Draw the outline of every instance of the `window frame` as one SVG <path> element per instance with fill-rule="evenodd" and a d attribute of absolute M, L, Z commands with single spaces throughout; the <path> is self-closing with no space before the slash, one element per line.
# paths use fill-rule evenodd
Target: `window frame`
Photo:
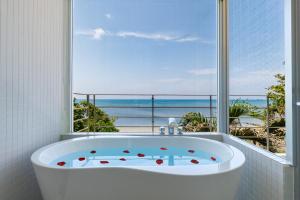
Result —
<path fill-rule="evenodd" d="M 299 108 L 297 111 L 297 97 L 300 101 L 299 93 L 300 95 L 299 70 L 296 66 L 299 65 L 299 57 L 297 61 L 295 52 L 297 51 L 295 45 L 297 40 L 295 33 L 300 33 L 296 29 L 300 27 L 295 27 L 295 23 L 297 18 L 296 5 L 296 0 L 285 0 L 284 8 L 285 24 L 284 30 L 285 36 L 285 50 L 286 84 L 286 156 L 285 160 L 293 165 L 296 165 L 297 159 L 296 160 L 297 144 L 300 144 L 299 137 L 297 142 L 297 137 L 300 127 L 299 123 L 297 123 L 297 114 L 299 117 Z M 228 0 L 218 0 L 218 23 L 217 21 L 218 29 L 218 105 L 218 131 L 222 132 L 229 133 L 229 111 L 229 67 L 228 60 L 229 50 L 228 46 L 229 40 L 228 33 L 229 29 L 228 19 L 229 15 L 228 8 Z M 300 160 L 299 155 L 298 156 L 298 160 Z"/>
<path fill-rule="evenodd" d="M 300 63 L 299 56 L 297 59 L 297 51 L 299 55 L 299 46 L 296 45 L 299 39 L 299 22 L 297 19 L 297 11 L 297 5 L 299 10 L 299 5 L 296 0 L 285 0 L 284 6 L 285 18 L 285 56 L 286 78 L 286 130 L 287 128 L 286 137 L 286 159 L 290 162 L 295 166 L 298 164 L 300 159 L 299 154 L 297 156 L 297 147 L 299 151 L 300 139 L 299 134 L 300 126 L 297 122 L 299 119 L 299 108 L 297 105 L 297 101 L 300 101 L 299 97 L 300 93 L 300 84 L 299 79 L 300 77 L 299 72 Z"/>
<path fill-rule="evenodd" d="M 300 154 L 295 153 L 300 149 L 300 138 L 299 134 L 300 126 L 297 121 L 300 117 L 299 107 L 296 105 L 297 99 L 300 101 L 300 69 L 300 59 L 296 57 L 296 52 L 300 52 L 299 46 L 296 46 L 296 42 L 300 37 L 300 25 L 296 26 L 297 20 L 297 9 L 300 10 L 298 0 L 285 0 L 284 8 L 285 12 L 285 54 L 286 78 L 286 117 L 287 121 L 286 128 L 287 129 L 286 134 L 286 160 L 295 166 L 297 163 L 299 167 Z M 228 8 L 228 0 L 217 0 L 217 60 L 217 82 L 218 87 L 217 92 L 217 128 L 218 132 L 229 133 L 229 64 L 228 60 L 229 50 L 228 46 L 229 42 L 228 33 L 228 19 L 229 15 Z M 69 122 L 70 124 L 69 129 L 72 134 L 73 132 L 73 63 L 73 0 L 70 0 L 69 19 L 69 27 L 70 31 L 69 36 L 69 48 L 70 80 L 70 118 Z"/>
<path fill-rule="evenodd" d="M 218 0 L 217 5 L 217 70 L 217 100 L 217 131 L 229 134 L 229 65 L 228 58 L 229 53 L 228 44 L 229 40 L 228 39 L 228 4 L 227 0 Z"/>

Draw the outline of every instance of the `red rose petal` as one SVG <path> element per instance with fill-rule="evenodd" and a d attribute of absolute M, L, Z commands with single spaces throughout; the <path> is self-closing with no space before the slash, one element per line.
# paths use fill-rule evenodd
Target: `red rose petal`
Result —
<path fill-rule="evenodd" d="M 79 161 L 84 161 L 86 159 L 83 157 L 78 158 Z"/>
<path fill-rule="evenodd" d="M 93 150 L 89 153 L 94 154 L 97 152 L 94 150 Z"/>
<path fill-rule="evenodd" d="M 189 153 L 194 153 L 196 151 L 192 150 L 188 150 Z"/>
<path fill-rule="evenodd" d="M 63 166 L 67 163 L 63 162 L 58 162 L 57 165 L 59 166 Z"/>
<path fill-rule="evenodd" d="M 123 153 L 127 153 L 127 154 L 131 152 L 128 150 L 124 150 Z"/>
<path fill-rule="evenodd" d="M 169 150 L 167 148 L 163 147 L 161 147 L 160 150 Z"/>
<path fill-rule="evenodd" d="M 195 164 L 199 164 L 199 161 L 194 159 L 193 160 L 192 158 L 191 163 Z"/>
<path fill-rule="evenodd" d="M 137 154 L 138 157 L 144 157 L 145 155 L 141 153 Z"/>
<path fill-rule="evenodd" d="M 216 161 L 216 158 L 215 157 L 211 157 L 211 160 Z"/>
<path fill-rule="evenodd" d="M 158 159 L 157 158 L 156 163 L 159 165 L 163 164 L 163 160 L 162 159 Z"/>
<path fill-rule="evenodd" d="M 127 160 L 125 158 L 121 158 L 118 160 L 125 161 Z"/>
<path fill-rule="evenodd" d="M 109 164 L 109 161 L 100 161 L 100 164 Z"/>

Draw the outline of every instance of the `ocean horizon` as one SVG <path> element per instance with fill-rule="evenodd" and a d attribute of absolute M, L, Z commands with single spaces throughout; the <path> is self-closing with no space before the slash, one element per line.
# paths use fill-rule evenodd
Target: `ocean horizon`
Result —
<path fill-rule="evenodd" d="M 104 111 L 111 116 L 116 118 L 115 125 L 118 126 L 152 126 L 152 99 L 95 99 L 95 105 L 100 108 Z M 168 123 L 168 117 L 175 117 L 178 123 L 180 122 L 180 118 L 185 114 L 189 112 L 198 112 L 202 113 L 205 117 L 216 117 L 216 99 L 197 99 L 154 99 L 153 103 L 154 123 L 155 126 L 166 126 Z M 238 99 L 240 100 L 261 108 L 266 107 L 267 101 L 263 99 Z M 261 124 L 260 120 L 252 118 L 240 118 L 242 124 Z M 76 102 L 84 101 L 86 99 L 76 99 Z M 92 98 L 89 102 L 93 103 Z M 232 102 L 236 100 L 229 100 Z"/>

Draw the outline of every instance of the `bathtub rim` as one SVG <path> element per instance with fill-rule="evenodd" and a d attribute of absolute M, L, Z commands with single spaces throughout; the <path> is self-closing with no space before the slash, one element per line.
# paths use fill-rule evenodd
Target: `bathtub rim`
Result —
<path fill-rule="evenodd" d="M 69 171 L 84 170 L 105 170 L 109 169 L 114 170 L 135 170 L 145 172 L 159 173 L 164 174 L 184 176 L 200 176 L 209 175 L 220 174 L 236 170 L 240 168 L 244 165 L 245 161 L 245 157 L 243 153 L 238 149 L 228 144 L 214 140 L 205 138 L 199 138 L 183 136 L 156 136 L 155 138 L 161 137 L 166 138 L 166 137 L 175 138 L 185 138 L 191 140 L 199 140 L 206 141 L 217 144 L 229 149 L 233 155 L 231 159 L 221 163 L 203 165 L 193 166 L 158 166 L 114 166 L 100 167 L 72 168 L 53 166 L 39 160 L 40 155 L 47 149 L 53 147 L 57 145 L 61 145 L 72 142 L 77 141 L 93 139 L 110 138 L 108 139 L 119 138 L 119 139 L 126 138 L 128 139 L 133 138 L 154 138 L 151 136 L 88 136 L 84 137 L 70 139 L 57 142 L 42 147 L 34 152 L 31 157 L 31 161 L 34 166 L 40 167 L 51 170 L 65 170 Z M 189 169 L 187 173 L 186 171 L 187 167 Z"/>

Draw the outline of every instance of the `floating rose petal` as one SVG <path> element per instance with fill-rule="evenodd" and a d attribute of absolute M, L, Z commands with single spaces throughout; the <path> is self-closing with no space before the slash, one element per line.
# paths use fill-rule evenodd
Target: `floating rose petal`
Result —
<path fill-rule="evenodd" d="M 67 163 L 63 162 L 58 162 L 57 165 L 59 166 L 63 166 Z"/>
<path fill-rule="evenodd" d="M 78 158 L 79 161 L 84 161 L 86 159 L 83 157 Z"/>
<path fill-rule="evenodd" d="M 161 147 L 160 150 L 169 150 L 167 148 L 163 147 Z"/>
<path fill-rule="evenodd" d="M 195 164 L 199 164 L 199 161 L 194 159 L 193 160 L 192 158 L 191 163 Z"/>
<path fill-rule="evenodd" d="M 163 160 L 162 159 L 158 159 L 157 158 L 156 163 L 159 165 L 163 164 Z"/>
<path fill-rule="evenodd" d="M 109 161 L 100 161 L 100 164 L 109 164 Z"/>
<path fill-rule="evenodd" d="M 216 161 L 216 158 L 215 157 L 211 157 L 211 160 Z"/>
<path fill-rule="evenodd" d="M 94 154 L 97 152 L 94 150 L 93 150 L 89 153 Z"/>
<path fill-rule="evenodd" d="M 125 158 L 121 158 L 118 160 L 125 161 L 127 160 Z"/>
<path fill-rule="evenodd" d="M 124 150 L 123 153 L 127 153 L 127 154 L 131 152 L 128 150 Z"/>
<path fill-rule="evenodd" d="M 137 154 L 138 157 L 144 157 L 145 155 L 141 153 Z"/>
<path fill-rule="evenodd" d="M 194 153 L 196 151 L 192 150 L 188 150 L 189 153 Z"/>

